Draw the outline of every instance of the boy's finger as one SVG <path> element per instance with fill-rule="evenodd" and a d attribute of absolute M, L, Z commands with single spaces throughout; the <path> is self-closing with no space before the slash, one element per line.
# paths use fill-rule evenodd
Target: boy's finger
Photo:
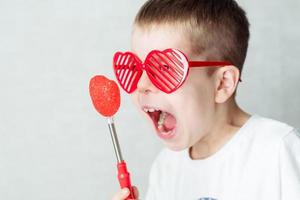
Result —
<path fill-rule="evenodd" d="M 136 186 L 132 186 L 133 188 L 135 198 L 138 199 L 139 197 L 139 192 Z"/>
<path fill-rule="evenodd" d="M 122 190 L 115 194 L 113 198 L 111 199 L 114 200 L 124 200 L 129 194 L 129 189 L 127 188 L 123 188 Z"/>

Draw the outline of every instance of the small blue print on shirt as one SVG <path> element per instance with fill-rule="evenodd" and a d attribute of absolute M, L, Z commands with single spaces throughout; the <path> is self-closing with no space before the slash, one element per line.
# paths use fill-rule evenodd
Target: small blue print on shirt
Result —
<path fill-rule="evenodd" d="M 216 200 L 218 199 L 207 197 L 203 197 L 201 198 L 197 199 L 199 200 Z"/>

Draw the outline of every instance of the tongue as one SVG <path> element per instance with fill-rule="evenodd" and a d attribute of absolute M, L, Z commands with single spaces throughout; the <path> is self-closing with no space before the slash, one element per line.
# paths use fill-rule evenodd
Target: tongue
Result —
<path fill-rule="evenodd" d="M 176 120 L 173 115 L 169 114 L 167 114 L 166 118 L 165 116 L 164 124 L 164 128 L 168 131 L 175 128 L 176 122 Z"/>

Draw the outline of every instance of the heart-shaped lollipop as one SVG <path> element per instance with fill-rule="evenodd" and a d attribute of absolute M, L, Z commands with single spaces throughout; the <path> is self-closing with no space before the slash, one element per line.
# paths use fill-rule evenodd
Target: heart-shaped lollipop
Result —
<path fill-rule="evenodd" d="M 100 75 L 96 75 L 90 80 L 89 89 L 90 95 L 94 106 L 99 113 L 104 116 L 108 118 L 108 124 L 116 155 L 118 163 L 117 165 L 118 171 L 118 178 L 121 188 L 128 188 L 130 191 L 130 193 L 126 199 L 127 200 L 131 200 L 135 199 L 134 194 L 133 187 L 131 186 L 130 175 L 127 169 L 126 163 L 123 159 L 114 124 L 113 120 L 113 116 L 118 110 L 120 106 L 120 91 L 118 85 L 112 80 L 107 79 L 105 76 Z"/>
<path fill-rule="evenodd" d="M 105 76 L 99 75 L 95 75 L 90 81 L 89 90 L 92 101 L 94 106 L 98 112 L 102 115 L 106 117 L 110 117 L 114 115 L 118 110 L 120 106 L 120 91 L 118 85 L 112 80 L 107 79 Z"/>

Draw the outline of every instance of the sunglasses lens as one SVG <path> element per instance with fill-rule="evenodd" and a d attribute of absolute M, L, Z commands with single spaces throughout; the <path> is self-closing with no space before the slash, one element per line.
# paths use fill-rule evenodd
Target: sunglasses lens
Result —
<path fill-rule="evenodd" d="M 142 71 L 140 66 L 141 64 L 134 54 L 130 53 L 131 52 L 123 53 L 118 53 L 120 52 L 116 53 L 113 60 L 114 70 L 117 79 L 120 85 L 127 93 L 131 93 L 137 88 L 137 84 L 142 74 Z"/>
<path fill-rule="evenodd" d="M 166 93 L 172 93 L 180 87 L 184 81 L 188 71 L 188 62 L 184 54 L 179 51 L 172 49 L 170 49 L 162 52 L 158 51 L 154 51 L 150 53 L 145 62 L 145 67 L 148 75 L 150 79 L 155 86 L 161 90 Z"/>

